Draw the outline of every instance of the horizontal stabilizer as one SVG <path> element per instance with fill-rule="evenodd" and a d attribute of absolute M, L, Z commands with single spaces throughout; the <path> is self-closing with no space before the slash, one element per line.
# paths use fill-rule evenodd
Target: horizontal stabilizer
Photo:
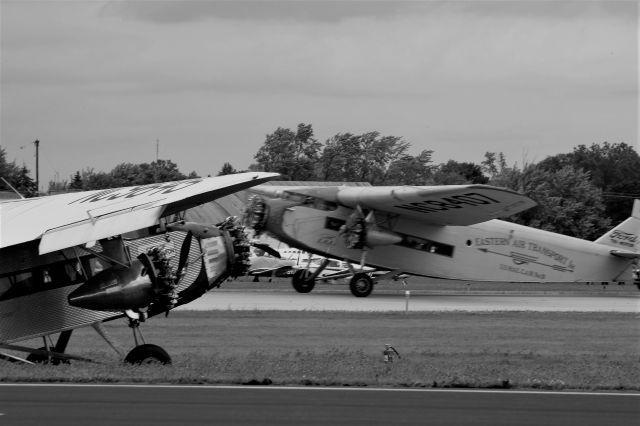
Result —
<path fill-rule="evenodd" d="M 611 250 L 610 253 L 615 256 L 624 258 L 633 259 L 640 259 L 640 253 L 636 253 L 627 251 L 615 250 Z"/>

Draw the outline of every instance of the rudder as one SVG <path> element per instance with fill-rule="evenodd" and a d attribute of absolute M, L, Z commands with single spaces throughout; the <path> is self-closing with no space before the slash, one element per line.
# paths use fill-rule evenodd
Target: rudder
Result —
<path fill-rule="evenodd" d="M 634 252 L 640 252 L 640 200 L 636 199 L 634 202 L 631 216 L 614 228 L 596 240 L 596 243 Z"/>

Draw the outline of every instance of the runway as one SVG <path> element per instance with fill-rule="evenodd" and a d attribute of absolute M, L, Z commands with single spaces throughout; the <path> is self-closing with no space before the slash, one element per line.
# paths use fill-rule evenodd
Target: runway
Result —
<path fill-rule="evenodd" d="M 324 292 L 301 294 L 294 291 L 212 290 L 200 298 L 178 309 L 189 310 L 280 310 L 303 311 L 372 311 L 380 312 L 407 311 L 411 312 L 424 311 L 442 312 L 447 311 L 468 311 L 472 312 L 505 311 L 572 312 L 611 312 L 640 313 L 640 295 L 626 296 L 616 296 L 534 295 L 522 295 L 452 294 L 405 294 L 401 292 L 394 294 L 375 293 L 365 298 L 354 298 L 348 291 L 331 293 Z"/>
<path fill-rule="evenodd" d="M 464 390 L 404 390 L 382 389 L 244 387 L 81 385 L 0 385 L 0 423 L 15 426 L 37 425 L 64 426 L 78 424 L 98 426 L 156 424 L 187 425 L 356 425 L 543 425 L 549 426 L 575 424 L 584 426 L 608 424 L 616 425 L 636 424 L 640 413 L 640 394 L 482 391 Z"/>

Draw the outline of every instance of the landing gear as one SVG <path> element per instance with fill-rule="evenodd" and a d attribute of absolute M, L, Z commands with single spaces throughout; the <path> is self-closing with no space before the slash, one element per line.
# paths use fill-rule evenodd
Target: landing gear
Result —
<path fill-rule="evenodd" d="M 295 290 L 300 293 L 308 293 L 312 291 L 315 285 L 315 278 L 309 270 L 305 269 L 300 269 L 295 272 L 292 278 L 292 284 Z"/>
<path fill-rule="evenodd" d="M 167 352 L 162 348 L 156 345 L 150 344 L 142 344 L 131 350 L 124 359 L 125 363 L 134 364 L 161 364 L 166 365 L 171 364 L 171 359 Z"/>
<path fill-rule="evenodd" d="M 43 364 L 59 365 L 62 364 L 70 364 L 69 360 L 63 355 L 66 349 L 72 333 L 72 330 L 68 330 L 60 333 L 56 345 L 54 346 L 49 336 L 43 336 L 44 346 L 35 351 L 30 353 L 25 359 L 29 362 Z"/>
<path fill-rule="evenodd" d="M 357 297 L 366 297 L 371 294 L 374 284 L 373 280 L 367 273 L 359 272 L 354 275 L 351 279 L 349 284 L 351 293 Z"/>
<path fill-rule="evenodd" d="M 171 359 L 168 353 L 162 347 L 152 344 L 148 344 L 144 341 L 144 337 L 140 329 L 140 323 L 146 321 L 146 312 L 136 312 L 129 310 L 124 313 L 129 320 L 129 326 L 132 330 L 135 343 L 136 346 L 126 355 L 123 362 L 130 364 L 162 364 L 164 365 L 171 364 Z"/>

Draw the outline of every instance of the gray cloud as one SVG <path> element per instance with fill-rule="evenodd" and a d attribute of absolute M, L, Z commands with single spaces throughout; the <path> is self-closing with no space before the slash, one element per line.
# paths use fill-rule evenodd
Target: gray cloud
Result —
<path fill-rule="evenodd" d="M 638 2 L 625 0 L 604 2 L 577 0 L 509 0 L 471 1 L 467 0 L 451 1 L 401 1 L 377 0 L 373 1 L 323 0 L 227 0 L 205 1 L 184 0 L 176 1 L 151 0 L 145 1 L 117 0 L 107 3 L 102 10 L 103 15 L 121 17 L 127 19 L 158 23 L 180 23 L 216 19 L 265 22 L 273 21 L 317 22 L 334 23 L 356 18 L 391 19 L 398 16 L 408 16 L 416 14 L 428 15 L 483 16 L 511 18 L 516 17 L 555 19 L 569 19 L 589 15 L 622 19 L 633 24 L 638 21 Z"/>
<path fill-rule="evenodd" d="M 130 19 L 160 23 L 178 23 L 203 20 L 212 18 L 243 21 L 302 21 L 337 22 L 351 18 L 371 18 L 390 17 L 402 13 L 407 13 L 413 9 L 423 7 L 420 3 L 408 1 L 318 1 L 314 0 L 302 1 L 280 0 L 274 1 L 256 0 L 234 1 L 225 0 L 211 1 L 184 1 L 124 1 L 110 2 L 103 10 L 103 14 L 119 16 Z"/>

